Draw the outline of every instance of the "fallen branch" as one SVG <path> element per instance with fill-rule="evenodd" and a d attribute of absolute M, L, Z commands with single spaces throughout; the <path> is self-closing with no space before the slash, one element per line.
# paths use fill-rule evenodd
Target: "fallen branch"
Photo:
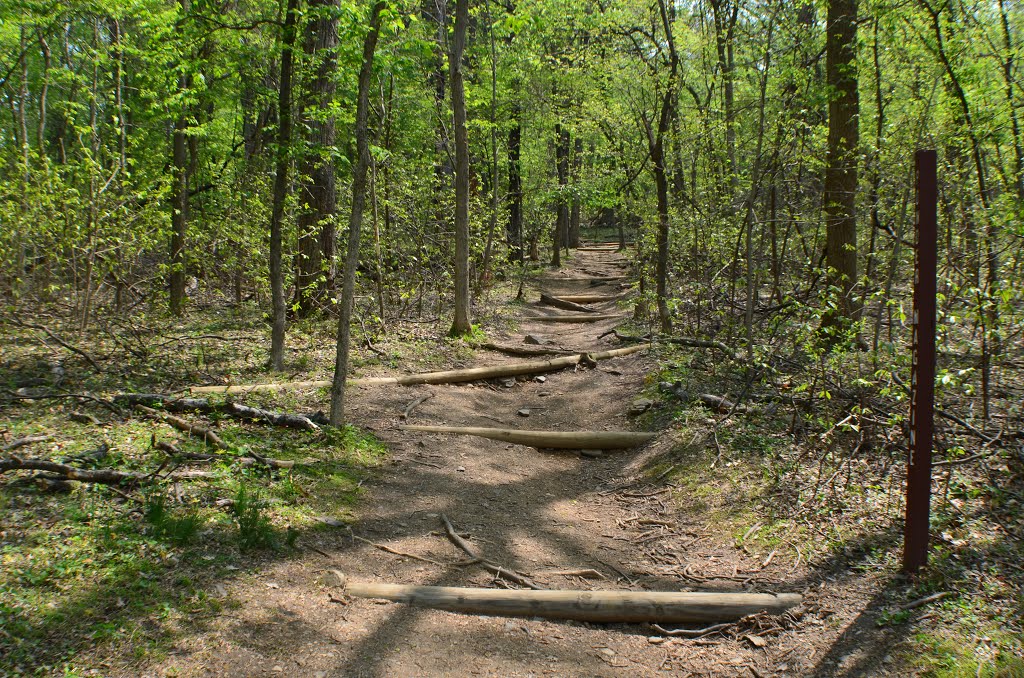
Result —
<path fill-rule="evenodd" d="M 476 436 L 511 443 L 543 448 L 570 449 L 620 449 L 636 447 L 655 438 L 658 433 L 615 431 L 581 431 L 567 432 L 502 429 L 497 428 L 414 425 L 400 425 L 400 430 L 422 432 L 445 433 Z"/>
<path fill-rule="evenodd" d="M 401 415 L 402 420 L 408 419 L 409 416 L 414 409 L 427 400 L 434 397 L 434 393 L 428 393 L 418 397 L 408 404 Z"/>
<path fill-rule="evenodd" d="M 154 418 L 161 420 L 175 428 L 191 435 L 195 435 L 213 446 L 222 449 L 228 449 L 228 445 L 218 436 L 212 431 L 204 427 L 193 424 L 183 419 L 141 404 L 136 403 L 132 405 L 140 411 Z"/>
<path fill-rule="evenodd" d="M 901 612 L 909 611 L 931 603 L 939 601 L 951 596 L 951 592 L 946 591 L 929 595 L 902 606 L 898 609 Z"/>
<path fill-rule="evenodd" d="M 575 312 L 596 313 L 596 310 L 562 298 L 546 294 L 542 292 L 540 296 L 540 304 Z"/>
<path fill-rule="evenodd" d="M 357 540 L 379 549 L 397 556 L 404 557 L 441 567 L 445 566 L 441 563 L 431 559 L 400 551 L 379 543 L 374 542 L 354 534 L 350 535 Z"/>
<path fill-rule="evenodd" d="M 664 628 L 658 624 L 652 624 L 652 628 L 666 636 L 675 637 L 679 637 L 696 638 L 729 628 L 733 623 L 721 623 L 699 629 L 681 629 L 669 630 Z"/>
<path fill-rule="evenodd" d="M 534 590 L 543 590 L 543 588 L 532 581 L 528 578 L 485 559 L 476 549 L 462 538 L 457 532 L 446 515 L 442 513 L 441 518 L 444 524 L 449 539 L 458 547 L 484 568 L 498 576 L 505 578 Z"/>
<path fill-rule="evenodd" d="M 185 412 L 220 413 L 245 421 L 260 421 L 271 425 L 319 432 L 320 428 L 309 416 L 276 412 L 239 404 L 235 402 L 213 403 L 204 398 L 175 398 L 158 394 L 132 393 L 115 396 L 115 402 L 124 402 L 132 405 L 157 406 L 165 410 L 175 412 Z"/>
<path fill-rule="evenodd" d="M 28 436 L 13 440 L 2 448 L 2 452 L 10 452 L 19 448 L 33 444 L 45 442 L 51 439 L 51 436 L 47 435 L 40 435 L 36 436 Z"/>
<path fill-rule="evenodd" d="M 575 316 L 560 315 L 550 316 L 524 316 L 524 320 L 543 322 L 566 323 L 591 323 L 605 320 L 620 319 L 625 317 L 621 315 L 601 314 L 591 314 L 593 315 Z"/>
<path fill-rule="evenodd" d="M 641 343 L 660 342 L 669 343 L 696 348 L 710 348 L 718 350 L 734 360 L 738 359 L 738 353 L 732 348 L 720 341 L 681 337 L 671 337 L 646 335 L 642 337 L 621 334 L 614 328 L 600 335 L 598 339 L 611 335 L 615 336 L 619 341 Z"/>
<path fill-rule="evenodd" d="M 718 593 L 704 592 L 585 591 L 527 590 L 504 590 L 349 582 L 341 572 L 334 572 L 349 596 L 384 599 L 416 606 L 473 614 L 530 617 L 608 623 L 635 623 L 639 622 L 682 623 L 737 620 L 750 614 L 766 611 L 773 614 L 779 614 L 801 602 L 803 597 L 798 594 Z"/>
<path fill-rule="evenodd" d="M 592 579 L 608 579 L 603 574 L 596 570 L 588 568 L 589 569 L 565 570 L 546 571 L 541 574 L 554 576 L 577 577 Z"/>
<path fill-rule="evenodd" d="M 0 475 L 12 470 L 21 470 L 42 471 L 60 476 L 60 480 L 72 480 L 112 485 L 117 485 L 129 483 L 136 483 L 143 479 L 142 474 L 106 469 L 95 470 L 78 468 L 68 465 L 50 461 L 12 456 L 5 459 L 0 459 Z"/>
<path fill-rule="evenodd" d="M 47 328 L 38 324 L 26 323 L 16 320 L 15 324 L 21 327 L 38 330 L 44 332 L 49 338 L 62 347 L 86 360 L 92 368 L 98 372 L 103 372 L 103 370 L 92 356 L 83 350 L 76 347 L 66 342 Z"/>
<path fill-rule="evenodd" d="M 583 360 L 583 355 L 572 355 L 548 360 L 506 364 L 493 366 L 406 375 L 399 377 L 374 377 L 349 380 L 348 385 L 396 385 L 447 384 L 556 371 L 577 365 Z M 193 393 L 242 393 L 260 390 L 269 390 L 295 388 L 318 388 L 331 386 L 331 381 L 306 381 L 304 382 L 288 382 L 242 386 L 219 386 L 193 387 L 188 390 Z M 601 360 L 619 357 L 645 350 L 648 346 L 631 346 L 622 348 L 585 354 L 592 360 Z"/>

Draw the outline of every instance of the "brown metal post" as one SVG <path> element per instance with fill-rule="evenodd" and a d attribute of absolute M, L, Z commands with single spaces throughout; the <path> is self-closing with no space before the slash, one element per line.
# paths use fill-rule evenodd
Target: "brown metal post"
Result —
<path fill-rule="evenodd" d="M 917 237 L 913 310 L 912 359 L 910 418 L 910 460 L 908 471 L 904 541 L 903 571 L 911 575 L 927 562 L 929 529 L 934 410 L 937 241 L 937 158 L 935 150 L 920 150 L 915 155 L 917 200 L 916 215 Z"/>

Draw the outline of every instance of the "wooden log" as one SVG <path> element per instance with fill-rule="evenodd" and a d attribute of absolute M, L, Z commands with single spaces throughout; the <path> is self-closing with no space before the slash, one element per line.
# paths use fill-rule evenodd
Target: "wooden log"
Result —
<path fill-rule="evenodd" d="M 621 319 L 625 316 L 619 315 L 591 314 L 593 315 L 569 316 L 564 315 L 552 316 L 525 316 L 524 320 L 544 322 L 571 323 L 589 323 L 614 319 Z"/>
<path fill-rule="evenodd" d="M 540 296 L 540 304 L 575 312 L 592 313 L 596 313 L 596 310 L 559 297 L 546 294 L 542 292 Z"/>
<path fill-rule="evenodd" d="M 563 349 L 528 346 L 503 345 L 490 342 L 486 342 L 480 345 L 483 348 L 515 356 L 521 356 L 530 357 L 550 355 L 561 355 L 561 356 L 573 354 L 573 352 Z"/>
<path fill-rule="evenodd" d="M 473 614 L 528 617 L 607 623 L 698 623 L 732 621 L 760 612 L 780 614 L 803 601 L 800 594 L 689 592 L 533 590 L 512 590 L 348 582 L 342 576 L 345 592 L 354 597 L 391 600 L 415 606 Z"/>
<path fill-rule="evenodd" d="M 622 295 L 610 295 L 588 294 L 582 294 L 578 295 L 558 295 L 558 298 L 564 300 L 582 304 L 589 303 L 600 303 L 618 300 L 624 296 Z"/>
<path fill-rule="evenodd" d="M 580 355 L 573 355 L 542 361 L 534 361 L 464 369 L 406 375 L 399 377 L 376 377 L 348 380 L 349 385 L 404 385 L 460 383 L 464 382 L 529 374 L 536 374 L 555 371 L 578 365 L 586 356 L 591 360 L 603 360 L 628 355 L 649 348 L 644 345 L 638 345 Z M 326 387 L 331 385 L 330 381 L 306 381 L 240 386 L 222 386 L 194 387 L 189 390 L 194 393 L 238 393 L 265 390 Z"/>
<path fill-rule="evenodd" d="M 618 431 L 551 431 L 506 429 L 479 427 L 464 427 L 417 425 L 401 425 L 400 430 L 468 435 L 535 447 L 565 449 L 622 449 L 635 447 L 647 442 L 656 437 L 657 433 Z"/>

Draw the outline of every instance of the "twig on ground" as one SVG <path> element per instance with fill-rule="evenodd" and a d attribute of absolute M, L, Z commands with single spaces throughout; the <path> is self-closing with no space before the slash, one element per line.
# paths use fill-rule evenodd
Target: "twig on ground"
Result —
<path fill-rule="evenodd" d="M 697 638 L 726 629 L 732 626 L 732 623 L 721 623 L 699 629 L 685 629 L 683 628 L 671 630 L 665 628 L 658 624 L 651 624 L 652 628 L 666 636 L 675 637 Z"/>
<path fill-rule="evenodd" d="M 357 540 L 379 549 L 397 556 L 404 557 L 442 567 L 444 567 L 444 564 L 434 560 L 394 549 L 383 544 L 377 543 L 356 535 L 352 532 L 352 537 Z"/>

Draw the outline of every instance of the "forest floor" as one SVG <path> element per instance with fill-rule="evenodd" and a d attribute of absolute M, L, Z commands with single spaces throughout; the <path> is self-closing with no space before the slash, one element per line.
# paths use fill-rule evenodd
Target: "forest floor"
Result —
<path fill-rule="evenodd" d="M 64 649 L 65 670 L 81 675 L 300 676 L 828 676 L 899 675 L 942 670 L 921 654 L 962 654 L 955 632 L 944 636 L 942 628 L 968 608 L 913 603 L 933 592 L 899 576 L 891 562 L 901 537 L 892 525 L 842 535 L 825 521 L 807 531 L 795 517 L 772 512 L 773 493 L 787 490 L 764 483 L 767 472 L 750 448 L 778 439 L 772 424 L 755 422 L 722 453 L 726 429 L 741 413 L 723 417 L 698 406 L 681 417 L 656 391 L 666 357 L 640 353 L 600 362 L 596 367 L 470 384 L 404 387 L 368 386 L 350 389 L 351 422 L 385 443 L 353 487 L 295 479 L 290 497 L 313 507 L 312 519 L 299 525 L 293 548 L 234 557 L 234 546 L 209 535 L 186 554 L 164 551 L 165 570 L 142 577 L 189 589 L 191 603 L 162 616 L 150 605 L 130 624 L 114 614 L 106 633 L 80 634 L 77 647 Z M 791 592 L 804 594 L 803 603 L 779 618 L 760 614 L 695 637 L 668 637 L 648 625 L 587 623 L 466 615 L 346 596 L 323 580 L 325 572 L 338 569 L 354 581 L 477 587 L 512 587 L 477 565 L 459 565 L 465 556 L 446 538 L 441 514 L 488 559 L 550 588 Z M 401 423 L 559 430 L 668 429 L 643 449 L 603 453 L 538 449 L 472 437 L 400 431 Z M 512 346 L 535 334 L 554 347 L 581 352 L 618 347 L 616 339 L 597 337 L 628 318 L 581 324 L 546 323 L 531 318 L 563 312 L 531 303 L 509 306 L 489 340 Z M 534 278 L 530 286 L 554 294 L 618 294 L 627 291 L 625 257 L 609 251 L 578 251 L 566 268 Z M 131 582 L 114 580 L 88 605 L 124 609 Z M 525 360 L 480 349 L 467 367 Z M 988 660 L 977 647 L 999 647 L 998 625 L 973 651 L 980 667 Z M 324 396 L 320 393 L 266 396 L 306 405 Z M 0 641 L 17 632 L 9 610 L 0 619 Z M 36 640 L 53 643 L 62 636 L 66 618 Z M 9 672 L 43 667 L 38 651 Z M 28 511 L 27 500 L 7 494 L 7 508 Z M 615 301 L 593 305 L 604 313 L 625 314 Z M 11 524 L 2 524 L 9 544 L 22 538 Z M 405 420 L 401 415 L 412 401 L 430 394 Z M 360 372 L 386 376 L 397 370 L 380 367 Z M 218 565 L 200 573 L 194 564 L 204 562 Z M 116 548 L 118 536 L 107 533 L 108 548 Z M 315 440 L 302 449 L 316 456 Z M 708 365 L 718 358 L 702 349 Z M 4 563 L 16 564 L 9 548 Z M 55 671 L 62 658 L 49 657 Z"/>

